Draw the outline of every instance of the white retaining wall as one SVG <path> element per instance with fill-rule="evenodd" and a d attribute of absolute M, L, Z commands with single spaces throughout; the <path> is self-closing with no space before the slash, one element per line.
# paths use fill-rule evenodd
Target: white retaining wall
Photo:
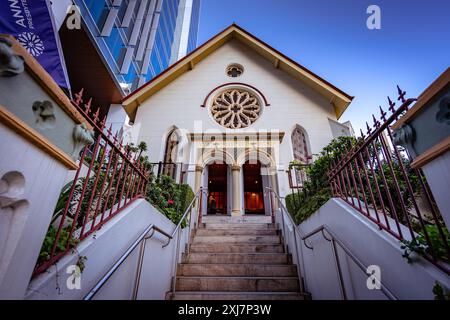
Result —
<path fill-rule="evenodd" d="M 401 245 L 399 241 L 384 231 L 380 231 L 377 226 L 340 199 L 331 199 L 307 220 L 298 226 L 301 235 L 305 235 L 319 227 L 324 225 L 340 239 L 365 266 L 376 265 L 381 268 L 381 282 L 399 299 L 434 299 L 433 288 L 437 280 L 443 287 L 450 288 L 450 279 L 446 274 L 424 259 L 417 256 L 415 262 L 410 264 L 402 255 Z M 330 242 L 326 241 L 320 232 L 308 239 L 308 244 L 314 248 L 313 250 L 306 248 L 303 242 L 299 241 L 303 262 L 300 266 L 305 274 L 307 289 L 311 293 L 314 300 L 329 299 L 342 299 L 338 279 Z M 345 288 L 349 299 L 388 299 L 380 290 L 369 290 L 366 284 L 368 277 L 338 246 L 338 253 L 344 278 Z"/>
<path fill-rule="evenodd" d="M 31 282 L 25 298 L 50 300 L 59 299 L 82 299 L 97 283 L 109 269 L 150 224 L 154 224 L 170 234 L 176 226 L 145 200 L 138 199 L 99 230 L 79 244 L 75 253 L 67 255 L 45 273 L 41 274 Z M 166 294 L 170 289 L 175 250 L 176 239 L 172 240 L 166 248 L 162 248 L 163 244 L 167 242 L 167 238 L 156 232 L 154 236 L 147 240 L 138 295 L 137 299 L 164 299 Z M 100 290 L 93 299 L 131 299 L 133 294 L 139 249 L 139 245 Z M 87 257 L 86 266 L 81 275 L 81 289 L 69 289 L 66 283 L 70 275 L 66 272 L 68 266 L 75 264 L 79 255 Z M 180 247 L 180 253 L 184 248 L 184 243 L 186 239 L 187 230 L 184 231 Z"/>

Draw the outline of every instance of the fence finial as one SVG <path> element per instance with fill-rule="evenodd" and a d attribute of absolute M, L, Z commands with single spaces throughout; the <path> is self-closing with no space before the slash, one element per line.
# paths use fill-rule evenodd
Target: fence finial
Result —
<path fill-rule="evenodd" d="M 370 135 L 372 131 L 372 130 L 368 123 L 366 121 L 367 134 Z"/>
<path fill-rule="evenodd" d="M 88 117 L 91 110 L 92 96 L 85 105 L 85 112 L 87 116 L 88 114 Z"/>
<path fill-rule="evenodd" d="M 398 101 L 402 101 L 400 102 L 405 103 L 406 101 L 405 97 L 406 93 L 406 91 L 404 91 L 398 86 L 400 85 L 397 85 L 398 93 L 399 94 Z"/>
<path fill-rule="evenodd" d="M 107 131 L 108 138 L 111 137 L 112 133 L 112 123 L 110 123 L 110 125 Z"/>
<path fill-rule="evenodd" d="M 379 128 L 380 127 L 380 123 L 376 118 L 374 114 L 372 114 L 373 122 L 374 122 L 374 126 L 375 128 Z"/>
<path fill-rule="evenodd" d="M 99 106 L 93 116 L 93 117 L 92 121 L 93 120 L 95 124 L 98 122 L 99 118 L 99 113 L 100 109 Z"/>
<path fill-rule="evenodd" d="M 388 97 L 389 109 L 393 114 L 395 112 L 395 108 L 394 108 L 396 104 L 395 105 L 395 101 L 394 103 L 388 95 L 387 99 Z"/>
<path fill-rule="evenodd" d="M 76 98 L 77 99 L 73 102 L 78 106 L 83 102 L 82 96 L 83 98 L 83 94 L 84 88 L 82 88 L 79 92 L 74 95 Z"/>
<path fill-rule="evenodd" d="M 381 119 L 385 122 L 386 121 L 386 117 L 385 117 L 387 113 L 383 110 L 381 106 L 379 106 L 380 111 L 381 115 Z"/>
<path fill-rule="evenodd" d="M 362 127 L 360 130 L 361 138 L 364 139 L 365 139 L 365 136 L 363 132 Z"/>
<path fill-rule="evenodd" d="M 103 118 L 103 119 L 100 124 L 101 125 L 101 129 L 103 132 L 104 127 L 105 129 L 106 121 L 106 114 Z"/>

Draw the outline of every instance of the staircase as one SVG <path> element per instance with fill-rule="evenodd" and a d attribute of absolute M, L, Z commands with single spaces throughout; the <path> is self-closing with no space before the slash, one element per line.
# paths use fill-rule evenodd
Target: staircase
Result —
<path fill-rule="evenodd" d="M 183 254 L 181 263 L 178 265 L 175 294 L 169 293 L 167 298 L 177 300 L 303 300 L 308 296 L 300 292 L 299 281 L 296 267 L 291 261 L 291 256 L 285 252 L 282 237 L 274 224 L 270 223 L 240 222 L 222 222 L 201 223 L 191 242 L 188 254 Z"/>

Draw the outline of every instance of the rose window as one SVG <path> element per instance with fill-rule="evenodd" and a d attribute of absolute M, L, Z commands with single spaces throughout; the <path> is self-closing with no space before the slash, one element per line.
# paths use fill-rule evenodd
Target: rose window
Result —
<path fill-rule="evenodd" d="M 216 122 L 227 128 L 235 129 L 248 127 L 259 118 L 261 111 L 260 103 L 254 95 L 248 91 L 236 89 L 233 89 L 224 91 L 215 97 L 211 109 L 212 115 Z"/>

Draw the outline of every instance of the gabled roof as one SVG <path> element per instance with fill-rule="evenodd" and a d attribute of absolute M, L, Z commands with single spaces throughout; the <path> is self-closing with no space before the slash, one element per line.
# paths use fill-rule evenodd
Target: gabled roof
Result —
<path fill-rule="evenodd" d="M 138 107 L 147 99 L 183 74 L 194 68 L 194 66 L 228 42 L 234 39 L 246 45 L 274 64 L 274 67 L 282 70 L 314 89 L 327 99 L 334 105 L 335 111 L 337 118 L 341 116 L 353 99 L 354 98 L 312 72 L 303 66 L 297 63 L 235 24 L 233 24 L 215 36 L 157 76 L 127 96 L 123 98 L 122 102 L 124 107 L 130 118 L 134 119 Z"/>

